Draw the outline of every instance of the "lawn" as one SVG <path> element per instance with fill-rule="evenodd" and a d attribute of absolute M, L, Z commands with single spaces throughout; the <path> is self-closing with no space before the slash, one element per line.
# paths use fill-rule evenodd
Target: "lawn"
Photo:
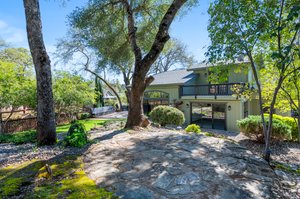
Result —
<path fill-rule="evenodd" d="M 32 143 L 36 142 L 36 131 L 34 130 L 27 130 L 29 131 L 24 131 L 15 133 L 7 134 L 1 134 L 0 137 L 0 143 L 12 143 L 17 144 Z M 97 127 L 101 126 L 105 124 L 105 122 L 112 121 L 110 120 L 90 119 L 87 119 L 85 120 L 80 120 L 85 126 L 86 130 L 88 131 L 95 127 Z M 70 126 L 70 124 L 66 124 L 64 125 L 60 125 L 56 127 L 56 132 L 59 133 L 66 133 L 68 130 Z"/>

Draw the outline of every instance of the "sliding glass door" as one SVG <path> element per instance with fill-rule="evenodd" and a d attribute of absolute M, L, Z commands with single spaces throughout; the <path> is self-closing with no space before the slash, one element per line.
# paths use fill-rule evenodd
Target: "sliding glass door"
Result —
<path fill-rule="evenodd" d="M 194 123 L 199 125 L 203 128 L 208 128 L 215 129 L 226 130 L 226 104 L 224 103 L 202 103 L 195 102 L 191 103 L 191 123 Z"/>

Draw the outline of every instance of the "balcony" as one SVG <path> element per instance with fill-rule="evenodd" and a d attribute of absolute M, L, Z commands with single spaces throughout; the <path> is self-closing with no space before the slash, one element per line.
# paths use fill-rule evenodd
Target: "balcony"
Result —
<path fill-rule="evenodd" d="M 244 88 L 246 87 L 246 83 L 228 83 L 224 84 L 218 84 L 198 85 L 186 85 L 180 86 L 179 93 L 180 97 L 185 96 L 216 96 L 229 96 L 234 94 L 233 88 L 236 87 L 240 88 L 240 91 L 245 89 Z"/>

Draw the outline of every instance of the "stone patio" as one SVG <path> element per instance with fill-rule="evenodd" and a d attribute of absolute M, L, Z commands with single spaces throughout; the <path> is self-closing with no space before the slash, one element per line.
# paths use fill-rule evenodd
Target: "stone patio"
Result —
<path fill-rule="evenodd" d="M 166 130 L 149 130 L 142 132 L 134 132 L 130 133 L 119 131 L 102 132 L 97 143 L 91 146 L 84 156 L 85 170 L 90 177 L 95 180 L 98 185 L 116 193 L 120 198 L 129 199 L 140 199 L 155 198 L 159 199 L 174 198 L 207 198 L 211 199 L 258 198 L 280 198 L 279 187 L 279 179 L 273 171 L 263 159 L 254 155 L 249 151 L 235 143 L 229 140 L 217 138 Z"/>

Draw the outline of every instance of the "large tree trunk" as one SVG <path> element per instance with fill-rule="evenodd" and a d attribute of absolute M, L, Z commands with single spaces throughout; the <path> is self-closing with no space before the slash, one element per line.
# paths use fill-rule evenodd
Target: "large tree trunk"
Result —
<path fill-rule="evenodd" d="M 39 145 L 51 145 L 56 143 L 56 137 L 55 114 L 53 97 L 52 88 L 52 84 L 51 69 L 50 60 L 45 48 L 43 38 L 42 31 L 42 27 L 39 4 L 39 0 L 23 0 L 25 10 L 26 20 L 27 34 L 30 50 L 32 55 L 35 68 L 37 84 L 37 139 Z"/>
<path fill-rule="evenodd" d="M 132 128 L 142 126 L 143 121 L 146 119 L 143 114 L 143 94 L 145 89 L 145 85 L 144 80 L 141 76 L 137 75 L 135 75 L 133 76 L 132 87 L 131 92 L 129 98 L 130 96 L 130 103 L 128 111 L 128 115 L 126 127 L 128 128 Z"/>
<path fill-rule="evenodd" d="M 130 40 L 131 45 L 135 58 L 135 68 L 134 68 L 132 84 L 129 108 L 127 122 L 125 128 L 133 128 L 143 126 L 145 118 L 143 114 L 143 95 L 146 88 L 154 79 L 153 77 L 145 78 L 151 66 L 156 60 L 162 51 L 165 44 L 170 38 L 168 31 L 170 26 L 176 15 L 179 10 L 187 0 L 174 0 L 170 6 L 162 19 L 160 23 L 159 28 L 154 41 L 150 50 L 143 58 L 142 54 L 143 54 L 137 42 L 136 34 L 136 30 L 134 18 L 134 13 L 132 9 L 131 4 L 126 0 L 122 0 L 124 6 L 127 13 L 128 27 L 128 33 Z"/>

